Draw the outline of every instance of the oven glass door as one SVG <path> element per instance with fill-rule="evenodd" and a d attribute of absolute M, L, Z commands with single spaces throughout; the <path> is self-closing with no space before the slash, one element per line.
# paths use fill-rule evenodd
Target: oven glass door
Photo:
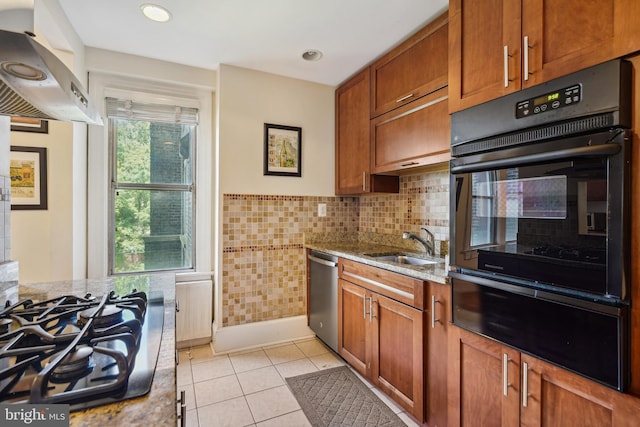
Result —
<path fill-rule="evenodd" d="M 500 159 L 488 162 L 486 168 L 474 167 L 472 171 L 452 175 L 453 237 L 452 265 L 462 272 L 479 275 L 488 275 L 504 280 L 575 293 L 584 296 L 596 295 L 600 297 L 623 299 L 624 295 L 621 259 L 623 254 L 622 230 L 623 214 L 625 159 L 622 151 L 614 155 L 598 156 L 547 156 L 553 160 L 516 164 L 511 158 L 506 167 L 500 167 Z"/>

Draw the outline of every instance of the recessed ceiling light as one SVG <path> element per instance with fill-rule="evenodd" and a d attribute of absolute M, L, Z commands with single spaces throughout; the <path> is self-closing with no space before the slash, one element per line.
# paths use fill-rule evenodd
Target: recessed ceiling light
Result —
<path fill-rule="evenodd" d="M 171 18 L 171 13 L 165 8 L 161 6 L 153 4 L 144 4 L 140 6 L 140 7 L 143 14 L 149 19 L 158 22 L 168 22 Z"/>
<path fill-rule="evenodd" d="M 306 51 L 302 54 L 302 58 L 307 61 L 317 61 L 321 59 L 323 55 L 321 51 L 313 49 L 311 49 Z"/>

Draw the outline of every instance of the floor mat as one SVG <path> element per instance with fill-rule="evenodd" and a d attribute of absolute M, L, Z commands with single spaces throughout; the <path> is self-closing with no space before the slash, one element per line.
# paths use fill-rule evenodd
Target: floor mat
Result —
<path fill-rule="evenodd" d="M 354 426 L 363 427 L 383 426 L 387 427 L 406 426 L 404 422 L 383 402 L 345 366 L 344 366 L 288 378 L 286 381 L 308 419 L 314 427 Z"/>

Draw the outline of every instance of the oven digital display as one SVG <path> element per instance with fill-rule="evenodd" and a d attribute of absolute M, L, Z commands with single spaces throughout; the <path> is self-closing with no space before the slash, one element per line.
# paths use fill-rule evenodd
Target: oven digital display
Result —
<path fill-rule="evenodd" d="M 516 105 L 516 117 L 518 119 L 550 111 L 575 104 L 582 100 L 582 96 L 581 85 L 577 84 L 557 91 L 547 93 L 537 97 L 518 102 Z"/>
<path fill-rule="evenodd" d="M 539 105 L 544 104 L 550 101 L 558 100 L 560 96 L 560 92 L 557 92 L 550 94 L 539 97 L 534 99 L 534 106 L 538 106 Z"/>

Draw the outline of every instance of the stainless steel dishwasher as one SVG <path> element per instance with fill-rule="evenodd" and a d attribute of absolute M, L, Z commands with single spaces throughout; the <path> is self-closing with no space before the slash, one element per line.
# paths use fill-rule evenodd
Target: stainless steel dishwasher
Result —
<path fill-rule="evenodd" d="M 338 331 L 338 271 L 337 264 L 338 258 L 329 254 L 313 250 L 309 254 L 308 259 L 310 263 L 309 306 L 309 326 L 316 334 L 320 339 L 336 352 L 338 351 L 337 339 Z"/>

